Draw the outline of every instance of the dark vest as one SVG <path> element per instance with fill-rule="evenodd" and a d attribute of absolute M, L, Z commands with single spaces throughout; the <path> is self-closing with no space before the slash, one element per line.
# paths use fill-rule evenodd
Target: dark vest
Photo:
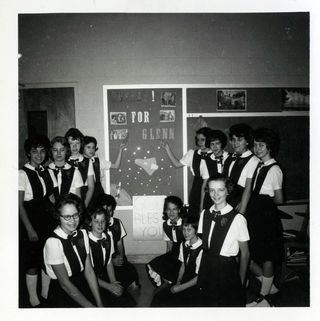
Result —
<path fill-rule="evenodd" d="M 257 175 L 258 170 L 259 166 L 257 166 L 253 175 L 252 182 L 252 192 L 255 194 L 259 194 L 260 191 L 266 177 L 268 172 L 273 166 L 278 165 L 277 163 L 274 163 L 267 166 L 263 166 L 260 170 L 258 176 Z M 255 180 L 256 182 L 255 187 L 254 184 Z M 254 189 L 253 187 L 254 185 Z"/>
<path fill-rule="evenodd" d="M 121 238 L 121 229 L 120 220 L 116 218 L 113 218 L 113 225 L 108 227 L 108 229 L 112 234 L 113 239 L 114 243 L 114 247 L 115 253 L 114 251 L 113 257 L 114 257 L 119 254 L 117 247 L 117 243 Z"/>
<path fill-rule="evenodd" d="M 209 248 L 208 238 L 210 230 L 213 214 L 207 209 L 206 209 L 203 216 L 203 223 L 202 228 L 203 226 L 202 232 L 203 231 L 202 237 L 203 241 L 203 246 L 204 250 L 209 252 L 215 255 L 219 255 L 224 242 L 225 238 L 234 219 L 237 213 L 232 209 L 229 213 L 222 215 L 217 216 L 215 220 L 215 224 L 213 229 Z"/>
<path fill-rule="evenodd" d="M 110 256 L 111 248 L 111 240 L 110 236 L 106 233 L 106 239 L 100 240 L 96 242 L 89 238 L 89 242 L 92 255 L 93 267 L 95 272 L 98 276 L 103 275 L 106 271 L 106 267 Z M 105 260 L 103 257 L 103 253 L 102 248 L 105 248 L 106 252 Z"/>
<path fill-rule="evenodd" d="M 64 253 L 67 259 L 70 266 L 72 272 L 72 276 L 74 276 L 82 272 L 81 270 L 81 266 L 77 255 L 75 251 L 74 250 L 73 246 L 75 246 L 78 252 L 82 264 L 84 268 L 87 255 L 84 240 L 84 236 L 82 231 L 78 230 L 76 236 L 70 239 L 65 239 L 61 237 L 54 233 L 50 236 L 60 240 L 62 244 Z"/>
<path fill-rule="evenodd" d="M 186 246 L 184 242 L 183 245 L 183 258 L 185 267 L 185 271 L 183 275 L 182 282 L 182 283 L 187 282 L 194 278 L 197 274 L 196 273 L 196 260 L 199 254 L 202 249 L 202 245 L 195 249 L 191 249 Z"/>
<path fill-rule="evenodd" d="M 93 163 L 93 167 L 95 175 L 95 181 L 96 183 L 100 183 L 101 180 L 100 175 L 100 161 L 98 157 L 95 157 L 95 162 Z"/>
<path fill-rule="evenodd" d="M 61 196 L 68 194 L 70 191 L 74 175 L 75 169 L 76 168 L 72 167 L 68 169 L 61 168 L 61 179 L 60 194 L 58 188 L 55 189 L 54 194 L 56 199 L 57 199 Z M 49 168 L 49 170 L 53 171 L 54 174 L 57 180 L 59 169 L 55 169 Z"/>
<path fill-rule="evenodd" d="M 73 166 L 78 168 L 80 172 L 83 182 L 84 185 L 86 181 L 88 176 L 88 171 L 89 163 L 90 159 L 85 157 L 83 157 L 83 159 L 81 162 L 73 160 L 74 159 L 69 159 L 68 162 L 70 164 Z"/>
<path fill-rule="evenodd" d="M 224 164 L 223 172 L 225 175 L 230 177 L 235 184 L 237 184 L 243 169 L 245 166 L 254 155 L 252 153 L 251 155 L 241 158 L 243 157 L 238 158 L 235 162 L 232 168 L 230 175 L 227 173 L 229 173 L 229 169 L 231 164 L 234 159 L 232 155 L 229 156 L 226 160 Z"/>
<path fill-rule="evenodd" d="M 202 159 L 206 160 L 210 158 L 210 155 L 213 153 L 206 153 L 202 155 L 200 154 L 199 156 L 198 151 L 199 150 L 195 150 L 194 153 L 192 163 L 192 168 L 196 177 L 199 177 L 200 175 L 200 167 L 201 159 Z"/>
<path fill-rule="evenodd" d="M 44 191 L 40 180 L 36 171 L 30 169 L 25 166 L 21 169 L 23 169 L 27 175 L 32 189 L 33 197 L 34 200 L 40 200 L 47 196 L 49 196 L 53 193 L 54 189 L 53 183 L 49 173 L 47 169 L 44 169 L 40 174 L 44 181 L 46 188 L 46 193 L 44 196 Z"/>

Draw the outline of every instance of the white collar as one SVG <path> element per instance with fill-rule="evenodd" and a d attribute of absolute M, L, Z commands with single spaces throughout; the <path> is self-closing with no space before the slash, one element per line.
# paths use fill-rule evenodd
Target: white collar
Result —
<path fill-rule="evenodd" d="M 103 231 L 102 236 L 101 238 L 96 237 L 90 230 L 88 234 L 88 235 L 90 239 L 94 241 L 94 242 L 98 242 L 97 241 L 102 239 L 106 239 L 106 235 Z"/>
<path fill-rule="evenodd" d="M 202 245 L 202 241 L 198 236 L 198 239 L 195 243 L 191 245 L 191 249 L 195 249 Z M 185 243 L 185 245 L 190 245 L 190 241 L 188 239 Z"/>
<path fill-rule="evenodd" d="M 252 153 L 250 150 L 248 150 L 239 156 L 242 158 L 244 158 L 249 156 L 253 154 Z"/>
<path fill-rule="evenodd" d="M 72 167 L 69 163 L 65 162 L 64 167 L 63 165 L 62 169 L 70 169 Z M 52 162 L 47 166 L 51 169 L 55 169 L 56 167 L 55 163 L 53 162 Z"/>
<path fill-rule="evenodd" d="M 61 237 L 61 238 L 66 239 L 68 238 L 68 234 L 64 232 L 60 226 L 58 226 L 54 231 L 54 233 Z"/>
<path fill-rule="evenodd" d="M 183 225 L 182 224 L 182 220 L 180 217 L 177 221 L 176 227 L 177 226 Z M 172 224 L 170 219 L 168 219 L 167 222 L 167 223 L 170 227 Z"/>
<path fill-rule="evenodd" d="M 229 213 L 233 208 L 230 204 L 228 204 L 223 208 L 221 210 L 217 210 L 215 207 L 215 204 L 211 206 L 209 210 L 210 210 L 210 213 L 213 209 L 215 211 L 219 211 L 221 212 L 221 216 L 222 215 Z"/>
<path fill-rule="evenodd" d="M 268 161 L 264 162 L 264 164 L 262 165 L 266 166 L 270 165 L 277 162 L 276 161 L 274 158 L 269 159 Z"/>
<path fill-rule="evenodd" d="M 112 226 L 114 223 L 114 218 L 112 217 L 110 217 L 109 224 L 109 226 Z"/>
<path fill-rule="evenodd" d="M 36 170 L 30 163 L 26 163 L 25 166 L 27 168 L 31 170 L 36 171 Z M 39 165 L 39 168 L 42 172 L 44 169 L 45 168 L 41 165 Z"/>
<path fill-rule="evenodd" d="M 69 158 L 69 160 L 75 160 L 76 159 L 80 162 L 82 162 L 84 158 L 85 157 L 81 154 L 78 155 L 80 156 L 76 157 L 71 155 Z"/>

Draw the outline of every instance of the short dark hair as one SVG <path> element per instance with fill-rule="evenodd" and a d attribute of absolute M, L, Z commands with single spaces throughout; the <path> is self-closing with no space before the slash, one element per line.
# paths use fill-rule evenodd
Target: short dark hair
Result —
<path fill-rule="evenodd" d="M 66 158 L 67 160 L 70 155 L 70 147 L 68 142 L 66 138 L 62 136 L 57 136 L 53 138 L 50 143 L 50 151 L 49 155 L 52 160 L 52 150 L 53 146 L 55 143 L 59 143 L 61 144 L 67 149 L 66 154 Z"/>
<path fill-rule="evenodd" d="M 91 144 L 89 143 L 94 143 L 94 144 L 96 148 L 96 150 L 98 150 L 97 145 L 97 141 L 95 137 L 91 136 L 84 136 L 84 140 L 82 141 L 84 141 L 84 145 Z"/>
<path fill-rule="evenodd" d="M 208 149 L 210 146 L 210 142 L 208 142 L 209 134 L 211 130 L 209 127 L 203 127 L 201 128 L 196 131 L 195 140 L 195 145 L 198 146 L 197 141 L 197 135 L 199 134 L 203 134 L 201 135 L 205 136 L 205 145 Z"/>
<path fill-rule="evenodd" d="M 182 201 L 179 197 L 172 195 L 168 196 L 167 196 L 164 201 L 163 214 L 163 220 L 167 220 L 168 219 L 168 215 L 167 215 L 166 211 L 168 204 L 168 203 L 172 203 L 176 205 L 178 207 L 179 211 L 179 216 L 182 217 L 185 215 L 184 210 L 183 202 Z"/>
<path fill-rule="evenodd" d="M 182 225 L 185 226 L 191 225 L 197 232 L 199 220 L 197 217 L 193 216 L 189 216 L 184 218 L 183 217 L 183 221 Z"/>
<path fill-rule="evenodd" d="M 235 185 L 231 178 L 221 173 L 217 173 L 214 175 L 210 176 L 208 180 L 207 181 L 207 186 L 212 181 L 223 181 L 225 184 L 227 190 L 230 195 L 233 192 Z"/>
<path fill-rule="evenodd" d="M 109 211 L 107 210 L 109 209 L 105 209 L 102 207 L 100 207 L 96 209 L 91 211 L 85 216 L 83 226 L 85 229 L 90 231 L 91 229 L 90 223 L 91 223 L 93 219 L 94 219 L 99 215 L 104 215 L 107 222 L 106 226 L 107 228 L 111 216 Z"/>
<path fill-rule="evenodd" d="M 115 199 L 112 195 L 108 194 L 101 194 L 97 199 L 97 206 L 100 207 L 107 206 L 111 206 L 113 211 L 115 210 L 117 203 Z"/>
<path fill-rule="evenodd" d="M 45 150 L 46 153 L 45 162 L 48 158 L 48 154 L 50 147 L 50 142 L 47 136 L 42 135 L 38 134 L 35 134 L 26 139 L 24 143 L 24 149 L 27 157 L 30 159 L 30 152 L 32 148 L 36 148 L 43 147 Z"/>
<path fill-rule="evenodd" d="M 266 128 L 258 128 L 254 131 L 253 135 L 254 141 L 259 142 L 264 142 L 270 152 L 270 155 L 273 157 L 278 154 L 280 145 L 280 138 L 278 134 L 274 131 L 272 129 Z"/>
<path fill-rule="evenodd" d="M 58 221 L 59 221 L 61 213 L 61 208 L 65 205 L 69 204 L 73 204 L 76 208 L 80 216 L 81 217 L 85 212 L 85 207 L 82 199 L 76 195 L 72 193 L 67 194 L 63 195 L 62 195 L 57 201 L 55 205 L 55 209 L 53 214 L 53 218 Z"/>
<path fill-rule="evenodd" d="M 237 124 L 230 127 L 229 132 L 229 139 L 232 140 L 233 136 L 246 138 L 245 139 L 248 144 L 248 146 L 249 150 L 252 146 L 253 142 L 253 132 L 252 128 L 248 125 L 244 123 L 239 123 L 241 124 Z"/>
<path fill-rule="evenodd" d="M 82 153 L 83 149 L 84 140 L 84 136 L 80 130 L 76 128 L 71 128 L 66 132 L 65 137 L 68 141 L 69 136 L 70 137 L 74 140 L 79 140 L 80 142 L 81 147 L 80 149 L 80 153 Z"/>
<path fill-rule="evenodd" d="M 222 150 L 223 149 L 226 147 L 227 143 L 227 137 L 225 133 L 220 130 L 211 130 L 209 134 L 208 143 L 209 141 L 209 146 L 212 141 L 219 140 L 222 146 Z"/>

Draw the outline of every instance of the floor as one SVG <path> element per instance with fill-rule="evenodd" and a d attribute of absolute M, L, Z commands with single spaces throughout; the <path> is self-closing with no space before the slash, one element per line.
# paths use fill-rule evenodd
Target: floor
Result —
<path fill-rule="evenodd" d="M 280 292 L 272 296 L 272 300 L 276 308 L 277 307 L 308 307 L 310 304 L 309 292 L 310 294 L 309 283 L 309 273 L 305 268 L 300 270 L 291 270 L 287 271 L 286 280 L 282 282 L 280 286 L 279 285 Z M 134 264 L 140 277 L 141 288 L 132 292 L 132 296 L 135 298 L 138 308 L 149 307 L 153 297 L 153 294 L 155 290 L 148 277 L 144 264 Z M 247 291 L 247 300 L 251 299 L 259 289 L 259 282 L 253 277 L 251 277 Z M 24 308 L 28 307 L 26 293 L 23 286 L 21 285 L 19 303 L 20 308 Z"/>

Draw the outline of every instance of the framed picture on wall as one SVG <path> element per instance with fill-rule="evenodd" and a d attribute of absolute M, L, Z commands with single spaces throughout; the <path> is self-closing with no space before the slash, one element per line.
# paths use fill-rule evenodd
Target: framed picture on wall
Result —
<path fill-rule="evenodd" d="M 242 89 L 223 89 L 219 90 L 216 90 L 217 102 L 217 111 L 246 111 L 247 107 L 247 91 Z"/>
<path fill-rule="evenodd" d="M 282 96 L 283 110 L 309 110 L 309 88 L 283 88 L 282 91 Z"/>

